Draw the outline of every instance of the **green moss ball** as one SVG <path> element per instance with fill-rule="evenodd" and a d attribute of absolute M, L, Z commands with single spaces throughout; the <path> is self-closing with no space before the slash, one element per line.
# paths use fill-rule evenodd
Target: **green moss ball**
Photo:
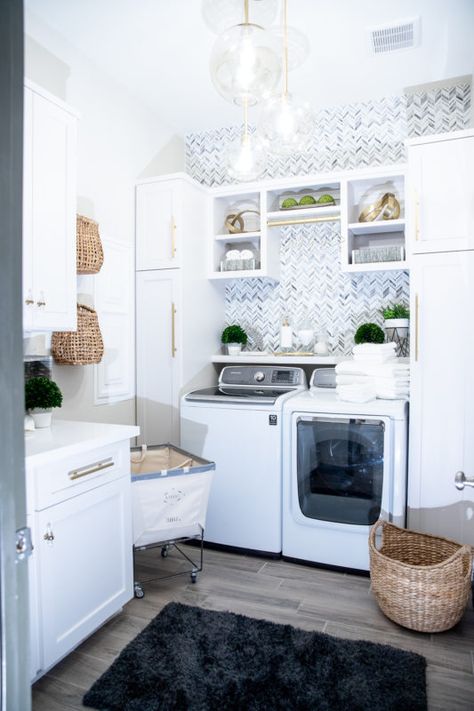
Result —
<path fill-rule="evenodd" d="M 300 199 L 299 204 L 300 205 L 312 205 L 316 204 L 316 201 L 314 197 L 310 195 L 305 195 Z"/>
<path fill-rule="evenodd" d="M 318 200 L 318 204 L 335 204 L 335 201 L 333 197 L 329 194 L 322 194 Z"/>
<path fill-rule="evenodd" d="M 354 338 L 356 344 L 369 343 L 375 343 L 379 344 L 383 343 L 385 339 L 385 335 L 383 329 L 376 324 L 372 323 L 367 323 L 360 325 L 356 332 Z"/>
<path fill-rule="evenodd" d="M 290 197 L 285 199 L 284 199 L 282 203 L 282 208 L 290 208 L 294 207 L 298 205 L 298 204 L 295 198 Z"/>

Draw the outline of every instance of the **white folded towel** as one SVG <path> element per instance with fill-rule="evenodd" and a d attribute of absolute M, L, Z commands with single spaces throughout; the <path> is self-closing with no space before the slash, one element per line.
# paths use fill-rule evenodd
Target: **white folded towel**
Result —
<path fill-rule="evenodd" d="M 382 364 L 389 362 L 392 362 L 396 360 L 396 356 L 390 352 L 385 354 L 376 354 L 372 355 L 368 354 L 354 354 L 353 359 L 357 362 L 371 364 L 375 365 Z"/>
<path fill-rule="evenodd" d="M 376 392 L 374 387 L 370 385 L 355 384 L 353 385 L 337 386 L 336 391 L 338 398 L 345 401 L 360 403 L 367 402 L 376 399 Z"/>
<path fill-rule="evenodd" d="M 392 377 L 382 377 L 380 378 L 366 375 L 336 374 L 336 385 L 368 384 L 369 382 L 375 385 L 376 389 L 383 389 L 393 387 L 401 387 L 403 390 L 409 387 L 410 380 L 408 375 L 396 375 Z"/>
<path fill-rule="evenodd" d="M 397 399 L 405 400 L 409 400 L 409 390 L 403 391 L 394 391 L 396 392 L 388 391 L 377 391 L 376 395 L 378 399 L 382 399 L 399 400 Z"/>
<path fill-rule="evenodd" d="M 384 364 L 376 364 L 366 363 L 359 361 L 352 360 L 344 361 L 338 364 L 335 369 L 337 375 L 366 375 L 376 377 L 380 377 L 409 376 L 410 368 L 408 364 L 399 363 L 397 358 Z"/>

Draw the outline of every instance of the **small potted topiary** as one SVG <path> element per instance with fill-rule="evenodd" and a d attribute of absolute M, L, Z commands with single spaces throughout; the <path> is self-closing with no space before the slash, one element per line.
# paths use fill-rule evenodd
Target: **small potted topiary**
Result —
<path fill-rule="evenodd" d="M 30 378 L 25 384 L 25 407 L 29 414 L 33 417 L 36 428 L 48 428 L 51 424 L 52 412 L 52 408 L 60 407 L 63 399 L 62 394 L 57 384 L 45 376 Z"/>
<path fill-rule="evenodd" d="M 407 338 L 409 327 L 409 319 L 410 315 L 408 307 L 403 304 L 394 304 L 381 310 L 384 318 L 384 326 L 389 340 L 393 340 L 395 329 L 399 338 Z"/>
<path fill-rule="evenodd" d="M 354 339 L 356 344 L 371 343 L 380 344 L 384 342 L 385 336 L 383 329 L 375 323 L 365 323 L 359 326 L 355 334 Z"/>
<path fill-rule="evenodd" d="M 248 338 L 246 332 L 238 325 L 230 325 L 223 330 L 221 338 L 222 343 L 227 346 L 227 351 L 229 355 L 236 355 L 240 354 L 243 345 L 246 345 Z"/>

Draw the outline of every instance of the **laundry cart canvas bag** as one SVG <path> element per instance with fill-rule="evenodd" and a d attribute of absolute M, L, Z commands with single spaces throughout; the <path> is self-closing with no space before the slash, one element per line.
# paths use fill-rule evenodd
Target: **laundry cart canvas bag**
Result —
<path fill-rule="evenodd" d="M 131 448 L 132 493 L 133 507 L 133 530 L 134 550 L 162 546 L 162 556 L 167 556 L 168 546 L 173 545 L 188 561 L 193 562 L 176 544 L 192 538 L 201 538 L 201 565 L 192 564 L 191 579 L 195 583 L 197 573 L 202 569 L 202 541 L 205 524 L 208 500 L 215 464 L 171 445 L 170 444 Z M 135 582 L 135 593 L 138 598 L 143 596 L 142 585 Z"/>

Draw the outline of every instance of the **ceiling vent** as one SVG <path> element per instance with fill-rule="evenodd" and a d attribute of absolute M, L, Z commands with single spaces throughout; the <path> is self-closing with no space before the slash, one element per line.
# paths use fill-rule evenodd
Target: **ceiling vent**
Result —
<path fill-rule="evenodd" d="M 377 55 L 390 52 L 417 47 L 420 42 L 420 17 L 376 27 L 370 28 L 369 33 L 371 52 Z"/>

